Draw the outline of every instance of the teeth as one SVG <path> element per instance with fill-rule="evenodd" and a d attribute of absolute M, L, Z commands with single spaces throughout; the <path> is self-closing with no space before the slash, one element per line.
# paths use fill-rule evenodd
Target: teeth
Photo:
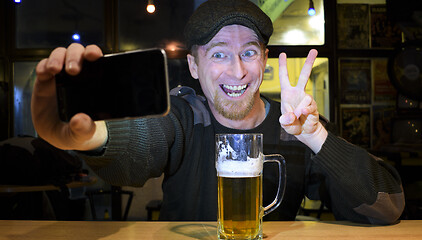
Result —
<path fill-rule="evenodd" d="M 242 93 L 227 93 L 227 95 L 229 95 L 231 97 L 237 97 L 241 96 Z"/>
<path fill-rule="evenodd" d="M 225 87 L 223 88 L 226 88 L 230 90 L 237 91 L 245 89 L 247 86 L 247 84 L 243 85 L 239 85 L 235 86 L 231 85 L 224 85 L 226 84 L 222 85 Z"/>

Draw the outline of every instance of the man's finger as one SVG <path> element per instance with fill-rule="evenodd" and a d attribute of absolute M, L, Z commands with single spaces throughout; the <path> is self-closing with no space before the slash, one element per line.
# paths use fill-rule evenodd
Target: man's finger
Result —
<path fill-rule="evenodd" d="M 72 43 L 68 48 L 66 53 L 65 68 L 67 73 L 71 75 L 78 75 L 81 69 L 84 55 L 85 48 L 80 44 L 74 43 Z"/>
<path fill-rule="evenodd" d="M 96 45 L 88 45 L 86 48 L 84 55 L 84 58 L 88 60 L 89 61 L 94 61 L 103 56 L 102 50 Z"/>
<path fill-rule="evenodd" d="M 283 115 L 279 118 L 279 122 L 280 122 L 282 128 L 288 133 L 293 135 L 297 135 L 301 133 L 302 129 L 302 126 L 299 124 L 294 123 L 297 121 L 298 121 L 293 113 L 290 112 L 289 114 Z"/>
<path fill-rule="evenodd" d="M 46 66 L 47 66 L 48 59 L 46 58 L 44 59 L 42 59 L 37 65 L 35 69 L 37 77 L 37 81 L 39 80 L 43 81 L 51 79 L 53 75 L 50 73 L 48 71 Z"/>
<path fill-rule="evenodd" d="M 51 52 L 51 53 L 49 57 L 46 61 L 44 71 L 47 72 L 53 76 L 61 71 L 63 67 L 66 53 L 66 49 L 62 47 L 60 47 L 55 49 Z M 42 80 L 44 79 L 39 79 Z"/>
<path fill-rule="evenodd" d="M 307 117 L 306 122 L 302 125 L 302 129 L 304 133 L 309 134 L 311 134 L 315 132 L 319 123 L 318 119 L 315 116 L 311 115 Z"/>
<path fill-rule="evenodd" d="M 296 122 L 296 118 L 295 116 L 292 112 L 288 112 L 286 113 L 281 115 L 279 119 L 280 124 L 285 127 L 286 126 L 288 126 L 294 123 L 295 120 Z"/>
<path fill-rule="evenodd" d="M 72 117 L 69 123 L 70 136 L 75 142 L 79 142 L 86 141 L 92 137 L 92 136 L 95 132 L 95 124 L 89 116 L 83 113 L 79 113 Z"/>
<path fill-rule="evenodd" d="M 313 49 L 312 48 L 309 52 L 304 64 L 304 65 L 299 76 L 298 82 L 296 86 L 297 88 L 301 89 L 305 89 L 307 83 L 312 70 L 313 65 L 318 53 L 317 50 Z"/>
<path fill-rule="evenodd" d="M 308 114 L 318 115 L 318 110 L 317 105 L 315 101 L 316 100 L 312 100 L 311 104 L 303 109 L 302 112 L 303 115 L 310 115 Z"/>
<path fill-rule="evenodd" d="M 294 109 L 292 105 L 286 102 L 281 101 L 281 113 L 284 114 L 289 112 L 293 113 Z"/>
<path fill-rule="evenodd" d="M 298 119 L 302 114 L 303 109 L 304 109 L 311 105 L 313 99 L 310 95 L 306 95 L 302 100 L 296 107 L 294 110 L 294 114 L 295 114 Z"/>
<path fill-rule="evenodd" d="M 284 52 L 279 54 L 279 75 L 280 85 L 281 89 L 286 89 L 290 87 L 291 87 L 288 74 L 287 67 L 287 57 L 285 53 Z"/>

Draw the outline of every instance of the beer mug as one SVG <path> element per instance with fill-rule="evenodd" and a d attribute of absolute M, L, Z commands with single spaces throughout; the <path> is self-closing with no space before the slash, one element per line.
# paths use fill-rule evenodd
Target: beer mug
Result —
<path fill-rule="evenodd" d="M 263 234 L 262 225 L 262 217 L 275 210 L 280 205 L 286 185 L 286 167 L 285 160 L 280 154 L 268 155 L 263 154 L 263 134 L 216 134 L 216 166 L 218 181 L 218 239 L 262 239 Z M 278 164 L 279 172 L 279 181 L 277 195 L 273 202 L 269 205 L 265 207 L 262 206 L 262 180 L 263 164 L 268 162 L 274 162 Z"/>

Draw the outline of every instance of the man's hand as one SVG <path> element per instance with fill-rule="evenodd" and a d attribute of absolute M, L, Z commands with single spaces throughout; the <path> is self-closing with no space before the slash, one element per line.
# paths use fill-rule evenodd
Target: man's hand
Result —
<path fill-rule="evenodd" d="M 287 68 L 287 58 L 285 53 L 281 53 L 279 57 L 279 74 L 281 90 L 281 111 L 282 115 L 279 120 L 281 125 L 286 131 L 287 133 L 295 135 L 298 139 L 312 149 L 316 153 L 318 153 L 326 139 L 328 133 L 319 121 L 319 115 L 316 102 L 311 95 L 305 93 L 305 88 L 307 83 L 315 60 L 318 52 L 313 48 L 309 53 L 300 74 L 297 85 L 293 88 L 290 84 Z"/>
<path fill-rule="evenodd" d="M 36 67 L 36 72 L 37 76 L 34 87 L 31 104 L 31 110 L 33 123 L 38 135 L 56 147 L 63 149 L 86 150 L 91 150 L 101 146 L 107 140 L 107 131 L 104 122 L 94 122 L 87 114 L 79 113 L 72 117 L 69 123 L 62 122 L 59 118 L 57 105 L 55 79 L 55 75 L 59 73 L 64 67 L 68 74 L 73 75 L 79 74 L 84 59 L 94 61 L 103 55 L 101 49 L 97 46 L 91 45 L 84 48 L 82 45 L 73 43 L 67 48 L 57 48 L 51 52 L 49 58 L 41 60 Z"/>

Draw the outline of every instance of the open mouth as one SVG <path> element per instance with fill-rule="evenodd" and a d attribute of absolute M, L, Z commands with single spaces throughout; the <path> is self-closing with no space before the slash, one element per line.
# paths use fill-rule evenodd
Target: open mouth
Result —
<path fill-rule="evenodd" d="M 246 90 L 248 88 L 249 84 L 239 85 L 231 85 L 221 84 L 220 86 L 222 89 L 228 96 L 233 97 L 238 97 L 242 95 Z"/>

